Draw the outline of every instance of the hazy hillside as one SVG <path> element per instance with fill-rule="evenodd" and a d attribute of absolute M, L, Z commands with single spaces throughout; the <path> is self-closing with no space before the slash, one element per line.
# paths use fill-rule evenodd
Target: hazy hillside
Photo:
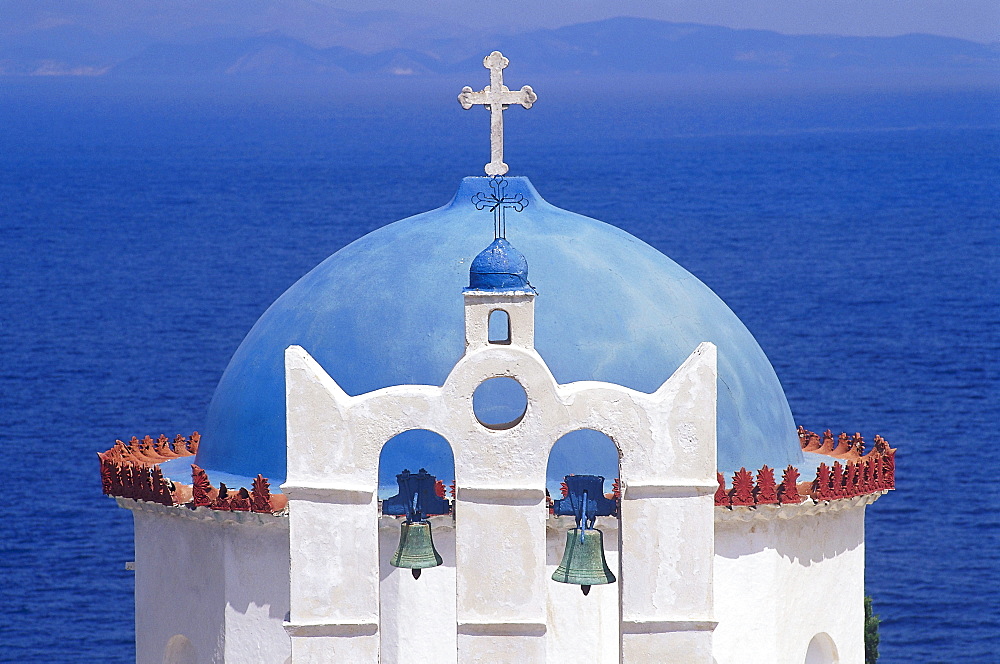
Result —
<path fill-rule="evenodd" d="M 469 29 L 396 12 L 345 12 L 311 0 L 178 0 L 166 6 L 150 1 L 0 0 L 0 74 L 20 76 L 69 75 L 148 77 L 170 76 L 201 77 L 355 75 L 424 75 L 473 70 L 487 51 L 500 47 L 526 69 L 558 75 L 584 73 L 620 73 L 865 72 L 892 71 L 925 72 L 940 77 L 948 72 L 980 74 L 984 82 L 1000 75 L 1000 47 L 924 34 L 879 39 L 825 35 L 790 36 L 772 32 L 622 18 L 512 35 L 473 34 Z"/>

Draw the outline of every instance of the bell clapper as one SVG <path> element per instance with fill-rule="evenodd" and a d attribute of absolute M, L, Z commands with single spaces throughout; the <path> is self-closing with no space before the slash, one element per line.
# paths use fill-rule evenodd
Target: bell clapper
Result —
<path fill-rule="evenodd" d="M 591 589 L 591 585 L 581 585 L 580 587 L 582 592 L 584 596 L 588 595 Z"/>
<path fill-rule="evenodd" d="M 415 580 L 420 578 L 422 570 L 419 568 L 414 568 L 410 570 L 413 577 Z"/>

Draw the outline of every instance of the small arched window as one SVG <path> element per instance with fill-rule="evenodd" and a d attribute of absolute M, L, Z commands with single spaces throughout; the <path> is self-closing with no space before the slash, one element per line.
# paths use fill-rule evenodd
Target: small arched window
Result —
<path fill-rule="evenodd" d="M 511 344 L 511 330 L 509 314 L 505 311 L 501 309 L 497 309 L 490 312 L 488 323 L 488 339 L 490 344 Z"/>
<path fill-rule="evenodd" d="M 804 664 L 839 664 L 839 659 L 837 649 L 831 637 L 825 633 L 819 633 L 812 638 L 808 646 Z"/>
<path fill-rule="evenodd" d="M 192 643 L 187 637 L 181 634 L 176 634 L 169 639 L 164 652 L 163 664 L 197 664 L 197 657 Z"/>

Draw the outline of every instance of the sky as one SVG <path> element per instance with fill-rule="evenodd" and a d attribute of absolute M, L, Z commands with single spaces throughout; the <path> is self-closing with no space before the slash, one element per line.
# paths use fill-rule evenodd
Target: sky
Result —
<path fill-rule="evenodd" d="M 916 32 L 956 37 L 982 42 L 1000 42 L 1000 0 L 613 0 L 438 0 L 416 0 L 403 4 L 396 0 L 366 0 L 365 9 L 386 9 L 450 19 L 472 26 L 493 25 L 497 30 L 553 27 L 619 16 L 631 16 L 679 22 L 703 23 L 736 28 L 766 29 L 791 34 L 823 33 L 865 36 L 890 36 Z M 356 0 L 317 0 L 337 7 L 354 11 L 359 9 Z"/>

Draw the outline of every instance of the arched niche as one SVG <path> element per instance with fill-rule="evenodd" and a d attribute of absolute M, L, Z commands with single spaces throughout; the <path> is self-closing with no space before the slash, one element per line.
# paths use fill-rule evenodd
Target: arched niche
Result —
<path fill-rule="evenodd" d="M 817 633 L 811 640 L 808 646 L 804 662 L 804 664 L 839 664 L 839 658 L 836 646 L 831 637 L 825 633 Z"/>
<path fill-rule="evenodd" d="M 181 634 L 176 634 L 169 639 L 164 650 L 163 664 L 197 664 L 197 659 L 194 647 L 191 641 L 185 636 Z"/>
<path fill-rule="evenodd" d="M 398 489 L 396 477 L 402 470 L 407 469 L 415 473 L 422 467 L 448 487 L 455 479 L 455 467 L 453 451 L 447 440 L 441 435 L 427 429 L 413 429 L 398 434 L 387 441 L 383 446 L 380 453 L 378 472 L 378 497 L 381 501 L 396 494 Z"/>
<path fill-rule="evenodd" d="M 488 341 L 492 344 L 509 345 L 511 342 L 511 328 L 510 317 L 507 311 L 500 309 L 494 309 L 489 313 L 488 328 Z"/>
<path fill-rule="evenodd" d="M 383 516 L 379 518 L 379 652 L 378 659 L 381 664 L 408 664 L 415 662 L 453 660 L 457 651 L 456 606 L 455 530 L 450 516 L 425 515 L 431 523 L 434 549 L 442 556 L 442 565 L 424 570 L 416 579 L 409 569 L 393 567 L 390 560 L 400 541 L 401 516 Z M 423 467 L 447 487 L 455 480 L 455 466 L 452 448 L 444 437 L 430 430 L 414 429 L 397 434 L 383 445 L 379 460 L 379 501 L 398 494 L 396 475 L 406 468 L 415 474 Z"/>
<path fill-rule="evenodd" d="M 547 608 L 548 617 L 546 636 L 551 652 L 588 653 L 581 661 L 619 662 L 619 629 L 620 583 L 596 585 L 584 596 L 579 585 L 558 582 L 551 577 L 564 560 L 569 530 L 574 527 L 575 519 L 571 516 L 549 517 L 546 528 Z M 592 429 L 580 429 L 563 435 L 550 448 L 546 472 L 546 487 L 552 499 L 556 500 L 562 497 L 560 485 L 566 475 L 599 475 L 604 477 L 604 494 L 611 493 L 614 481 L 619 475 L 619 457 L 617 445 L 606 434 Z M 605 561 L 616 577 L 621 578 L 619 549 L 619 528 L 617 518 L 601 516 L 595 525 L 602 534 Z"/>
<path fill-rule="evenodd" d="M 575 474 L 601 475 L 605 478 L 604 489 L 605 493 L 610 493 L 615 479 L 620 477 L 619 466 L 619 451 L 613 440 L 604 433 L 591 429 L 579 429 L 564 435 L 555 442 L 550 450 L 546 473 L 546 487 L 554 498 L 560 497 L 560 485 L 566 475 Z"/>

